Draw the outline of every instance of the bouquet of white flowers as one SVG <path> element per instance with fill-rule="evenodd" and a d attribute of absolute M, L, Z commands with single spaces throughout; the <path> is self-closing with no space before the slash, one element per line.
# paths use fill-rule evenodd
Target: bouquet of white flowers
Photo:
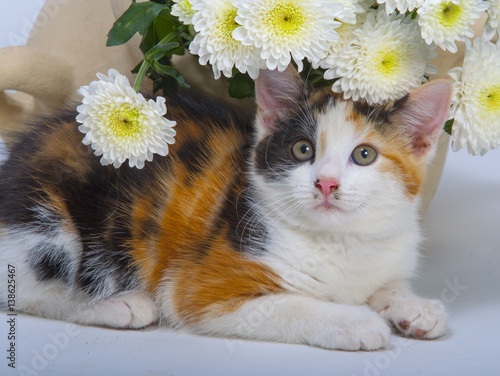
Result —
<path fill-rule="evenodd" d="M 500 43 L 496 41 L 500 28 L 500 0 L 336 0 L 152 0 L 133 4 L 115 23 L 108 36 L 108 46 L 123 44 L 137 32 L 142 35 L 141 49 L 145 58 L 134 71 L 138 73 L 134 88 L 137 93 L 145 76 L 154 81 L 154 90 L 168 92 L 178 87 L 189 88 L 181 73 L 172 65 L 172 56 L 189 52 L 198 56 L 200 65 L 211 65 L 215 78 L 228 77 L 230 95 L 239 98 L 253 95 L 253 79 L 257 78 L 261 69 L 285 70 L 289 64 L 295 64 L 313 85 L 331 85 L 332 90 L 356 101 L 365 101 L 372 105 L 382 105 L 403 96 L 429 79 L 429 75 L 437 73 L 437 68 L 430 63 L 437 55 L 437 48 L 457 52 L 457 42 L 465 42 L 466 50 L 463 66 L 451 69 L 448 74 L 454 82 L 454 93 L 449 119 L 443 128 L 452 136 L 453 150 L 466 146 L 471 154 L 482 154 L 500 145 Z M 120 145 L 120 153 L 107 152 L 105 162 L 120 165 L 128 154 L 132 153 L 135 165 L 140 166 L 159 148 L 166 153 L 165 139 L 158 135 L 158 142 L 147 150 L 126 152 Z M 481 36 L 475 36 L 470 26 L 486 13 L 487 19 Z M 81 127 L 83 132 L 92 130 L 89 111 L 83 117 L 88 125 Z M 170 144 L 174 134 L 169 123 L 165 135 Z M 156 118 L 145 125 L 162 123 Z M 108 146 L 98 145 L 100 154 Z M 137 131 L 133 135 L 149 134 Z M 87 110 L 89 105 L 79 107 Z"/>

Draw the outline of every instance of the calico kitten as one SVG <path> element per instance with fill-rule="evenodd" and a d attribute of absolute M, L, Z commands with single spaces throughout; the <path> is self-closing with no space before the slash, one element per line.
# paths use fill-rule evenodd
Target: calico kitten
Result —
<path fill-rule="evenodd" d="M 442 303 L 413 295 L 407 281 L 415 275 L 420 237 L 418 221 L 419 191 L 439 133 L 448 113 L 451 87 L 446 80 L 434 80 L 389 105 L 374 107 L 341 99 L 329 90 L 311 90 L 290 67 L 285 72 L 263 71 L 255 84 L 258 108 L 255 123 L 210 101 L 175 95 L 168 100 L 169 118 L 178 121 L 176 142 L 167 158 L 157 157 L 143 169 L 101 167 L 99 160 L 82 142 L 72 112 L 45 121 L 18 141 L 0 171 L 0 280 L 7 281 L 7 265 L 16 266 L 17 293 L 16 308 L 27 313 L 85 324 L 139 329 L 159 320 L 198 333 L 305 344 L 331 349 L 374 350 L 388 345 L 391 324 L 404 335 L 432 339 L 445 333 L 446 317 Z M 7 306 L 6 289 L 0 290 L 0 304 Z"/>

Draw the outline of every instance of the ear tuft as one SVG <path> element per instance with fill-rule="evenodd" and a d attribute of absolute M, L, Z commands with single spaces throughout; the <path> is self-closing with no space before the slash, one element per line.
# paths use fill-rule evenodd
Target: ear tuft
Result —
<path fill-rule="evenodd" d="M 289 65 L 285 71 L 281 72 L 277 70 L 261 70 L 259 76 L 256 80 L 255 84 L 256 96 L 258 106 L 257 121 L 258 126 L 262 127 L 268 133 L 272 132 L 278 120 L 288 117 L 294 114 L 296 110 L 304 92 L 304 83 L 293 66 Z"/>
<path fill-rule="evenodd" d="M 441 130 L 448 117 L 452 92 L 452 85 L 449 80 L 443 79 L 435 79 L 419 87 L 412 91 L 396 111 L 394 118 L 396 124 L 403 126 L 408 130 L 412 138 L 412 142 L 413 150 L 416 155 L 423 156 L 428 154 L 433 150 Z"/>

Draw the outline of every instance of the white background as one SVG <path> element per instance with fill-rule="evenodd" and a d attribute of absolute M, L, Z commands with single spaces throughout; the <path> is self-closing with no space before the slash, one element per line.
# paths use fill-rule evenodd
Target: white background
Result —
<path fill-rule="evenodd" d="M 0 311 L 0 375 L 263 375 L 500 375 L 500 150 L 490 152 L 484 157 L 471 157 L 464 151 L 449 154 L 440 186 L 433 202 L 424 220 L 427 239 L 423 248 L 423 267 L 415 286 L 417 291 L 424 296 L 445 299 L 449 312 L 449 331 L 445 337 L 434 341 L 409 340 L 393 335 L 389 349 L 376 352 L 351 352 L 329 351 L 304 346 L 219 339 L 183 334 L 167 328 L 154 328 L 141 331 L 122 331 L 84 327 L 26 316 L 19 316 L 17 322 L 17 370 L 7 368 L 7 315 Z M 0 1 L 0 47 L 12 45 L 12 40 L 19 44 L 38 11 L 43 0 Z M 2 280 L 0 288 L 6 285 Z"/>

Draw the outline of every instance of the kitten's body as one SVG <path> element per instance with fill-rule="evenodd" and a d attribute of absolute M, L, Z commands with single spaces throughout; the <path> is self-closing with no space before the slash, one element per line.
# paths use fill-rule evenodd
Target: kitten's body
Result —
<path fill-rule="evenodd" d="M 406 283 L 416 269 L 420 236 L 417 217 L 419 188 L 449 101 L 449 85 L 442 82 L 386 107 L 378 109 L 343 101 L 327 92 L 309 92 L 292 72 L 263 72 L 257 83 L 258 113 L 254 137 L 251 122 L 212 103 L 176 96 L 168 100 L 169 117 L 177 121 L 178 135 L 169 155 L 146 165 L 145 169 L 103 167 L 83 144 L 71 113 L 45 123 L 19 141 L 0 171 L 0 243 L 1 277 L 6 281 L 7 264 L 15 266 L 18 286 L 15 308 L 33 314 L 91 324 L 138 328 L 160 319 L 201 333 L 310 344 L 327 348 L 354 349 L 378 349 L 387 343 L 390 331 L 386 319 L 407 335 L 432 339 L 445 331 L 445 315 L 440 303 L 413 296 Z M 365 167 L 353 162 L 352 152 L 360 145 L 368 145 L 379 154 Z M 0 292 L 0 304 L 6 306 L 7 296 Z M 438 105 L 429 104 L 424 97 L 429 95 Z M 428 107 L 430 115 L 419 114 Z"/>

